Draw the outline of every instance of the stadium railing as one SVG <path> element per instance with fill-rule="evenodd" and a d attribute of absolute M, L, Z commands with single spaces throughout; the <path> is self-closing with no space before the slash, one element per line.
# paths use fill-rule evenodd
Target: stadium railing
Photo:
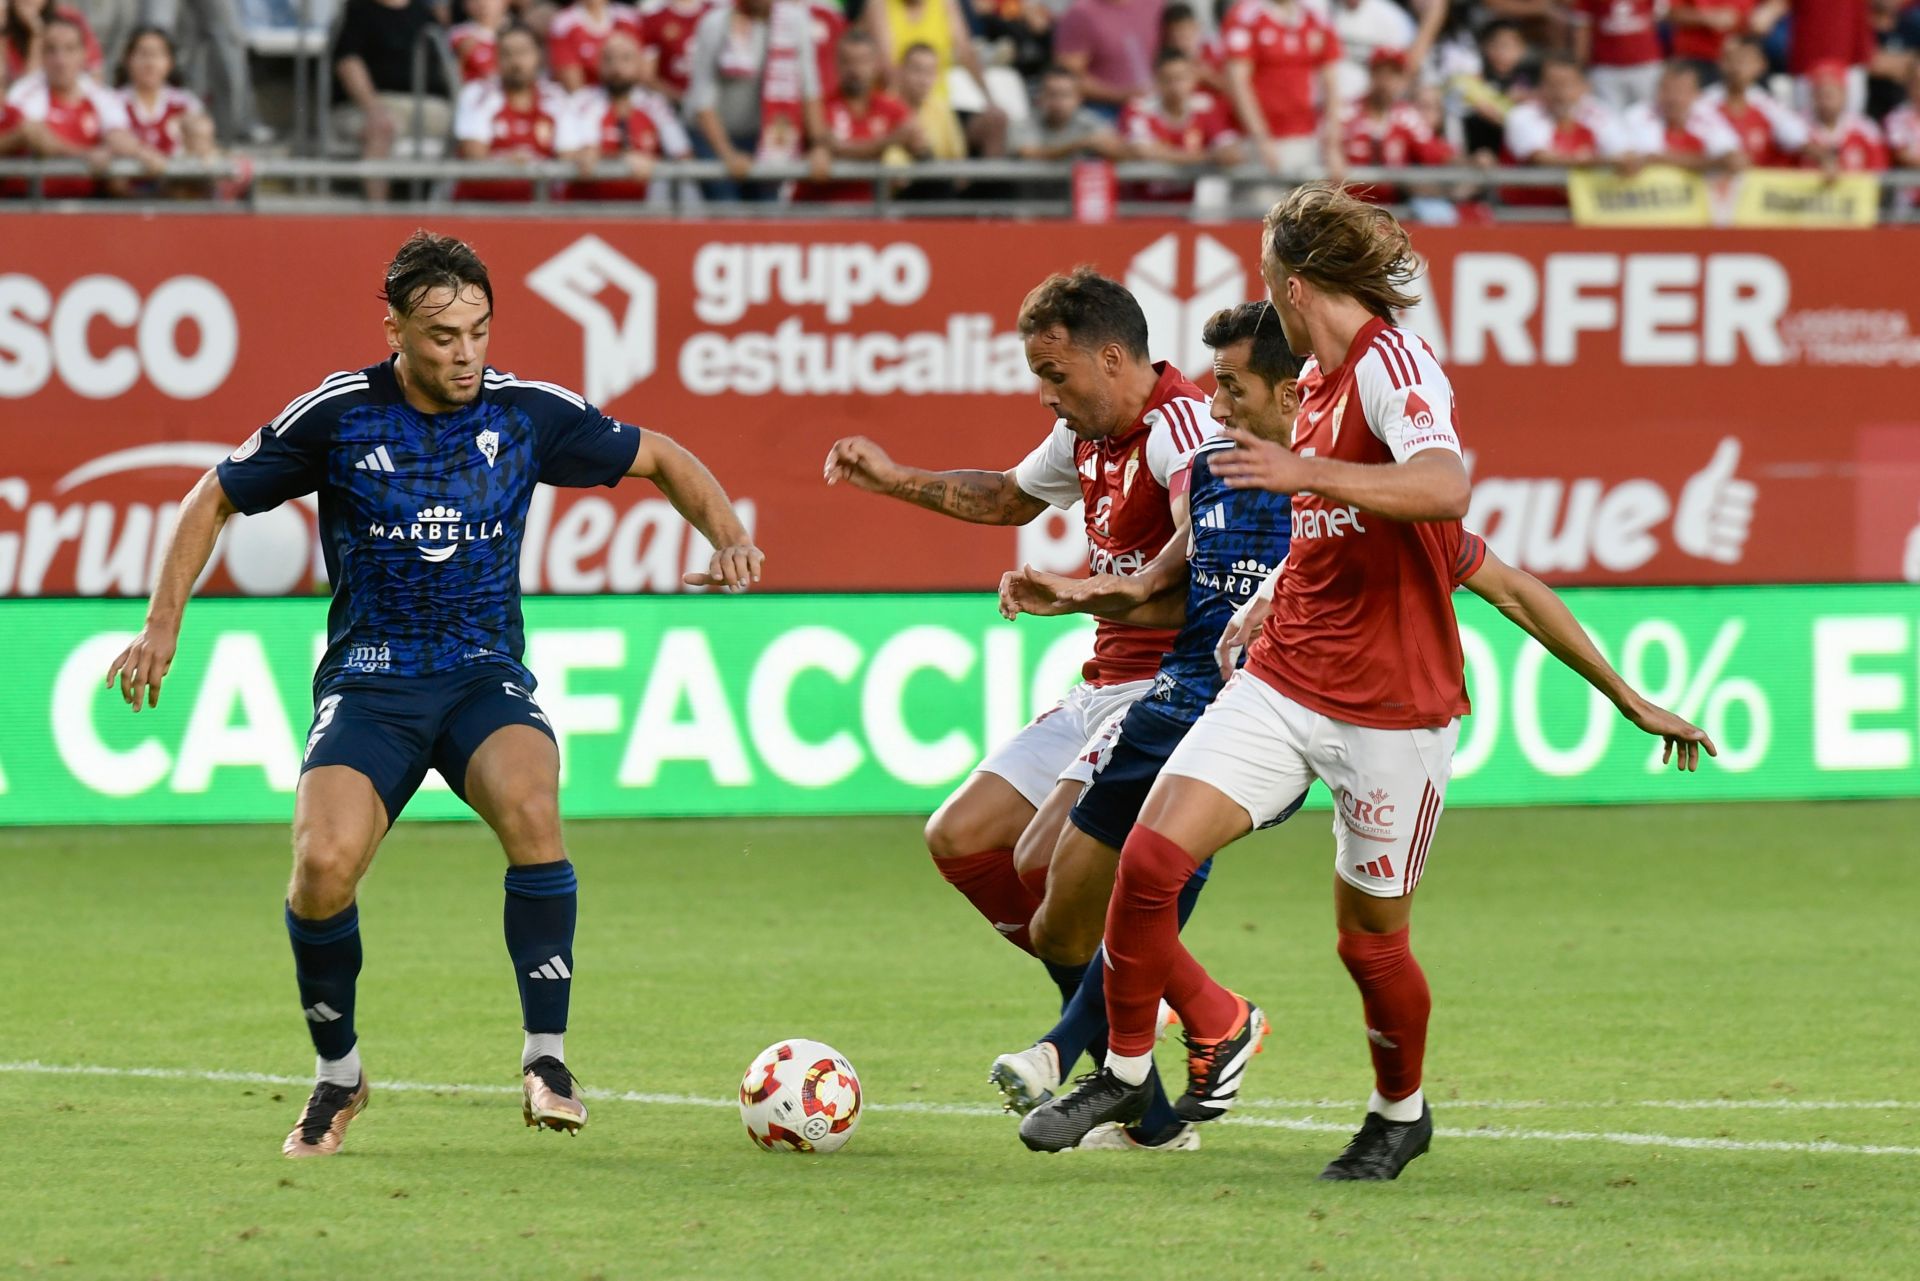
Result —
<path fill-rule="evenodd" d="M 875 162 L 834 162 L 828 181 L 871 183 L 871 197 L 862 200 L 718 201 L 704 197 L 701 184 L 730 178 L 721 161 L 662 161 L 654 167 L 648 201 L 616 203 L 565 198 L 565 186 L 583 177 L 572 162 L 422 158 L 266 157 L 174 161 L 157 176 L 124 159 L 98 169 L 79 159 L 0 159 L 0 181 L 25 180 L 25 195 L 0 200 L 0 213 L 40 208 L 95 209 L 138 207 L 147 212 L 245 208 L 284 213 L 340 213 L 453 208 L 504 216 L 571 217 L 847 219 L 953 217 L 1072 218 L 1074 162 L 983 160 L 886 165 Z M 1260 216 L 1279 192 L 1303 181 L 1252 165 L 1197 174 L 1192 168 L 1152 162 L 1114 164 L 1117 215 L 1224 221 Z M 1432 192 L 1426 213 L 1456 202 L 1483 205 L 1502 221 L 1563 222 L 1570 216 L 1563 204 L 1509 204 L 1504 194 L 1524 189 L 1564 192 L 1569 170 L 1543 167 L 1496 168 L 1454 167 L 1352 168 L 1347 181 Z M 161 186 L 160 192 L 118 200 L 48 200 L 43 185 L 47 178 L 87 176 L 128 178 Z M 1920 170 L 1883 174 L 1883 221 L 1920 223 Z M 517 179 L 533 184 L 531 201 L 453 201 L 455 182 Z M 343 186 L 379 177 L 414 188 L 385 203 L 368 202 Z M 766 182 L 809 181 L 815 176 L 804 162 L 756 165 L 751 177 Z M 1200 195 L 1154 200 L 1129 199 L 1129 189 L 1152 183 L 1196 184 Z M 630 181 L 631 171 L 615 160 L 596 167 L 596 178 Z M 223 201 L 212 194 L 220 183 L 247 183 L 244 192 Z M 938 191 L 956 182 L 968 185 L 965 193 Z"/>

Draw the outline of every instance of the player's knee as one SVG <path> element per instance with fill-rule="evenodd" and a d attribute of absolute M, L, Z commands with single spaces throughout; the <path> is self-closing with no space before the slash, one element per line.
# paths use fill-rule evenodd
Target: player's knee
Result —
<path fill-rule="evenodd" d="M 296 830 L 294 844 L 294 871 L 287 899 L 296 916 L 312 920 L 333 916 L 353 902 L 361 868 L 364 863 L 363 852 L 341 834 L 315 826 L 304 826 Z"/>
<path fill-rule="evenodd" d="M 1037 956 L 1049 963 L 1066 966 L 1084 965 L 1091 961 L 1101 941 L 1102 923 L 1076 919 L 1074 914 L 1060 912 L 1044 902 L 1029 925 L 1030 941 Z"/>
<path fill-rule="evenodd" d="M 963 817 L 943 807 L 929 818 L 923 833 L 927 849 L 934 859 L 954 859 L 978 852 L 985 847 L 972 843 L 972 825 Z"/>
<path fill-rule="evenodd" d="M 509 853 L 520 858 L 558 857 L 561 844 L 561 830 L 557 796 L 541 788 L 510 800 L 499 815 L 500 836 Z"/>

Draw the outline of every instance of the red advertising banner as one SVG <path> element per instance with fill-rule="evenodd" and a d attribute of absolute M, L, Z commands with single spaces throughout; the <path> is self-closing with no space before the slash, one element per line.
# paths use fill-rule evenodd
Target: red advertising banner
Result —
<path fill-rule="evenodd" d="M 1500 227 L 1416 232 L 1429 268 L 1422 305 L 1407 320 L 1432 343 L 1454 379 L 1475 487 L 1471 522 L 1508 558 L 1559 583 L 1685 583 L 1920 579 L 1920 344 L 1910 283 L 1920 276 L 1920 236 L 1909 232 L 1649 232 Z M 1200 324 L 1213 309 L 1258 295 L 1257 227 L 1168 224 L 647 224 L 448 217 L 435 227 L 470 238 L 490 263 L 498 301 L 492 363 L 519 374 L 575 387 L 620 417 L 685 439 L 749 509 L 779 590 L 979 589 L 1021 561 L 1071 568 L 1084 560 L 1078 529 L 1057 513 L 1021 530 L 971 528 L 820 481 L 824 452 L 838 435 L 868 433 L 900 459 L 925 466 L 1010 468 L 1048 431 L 1012 322 L 1021 297 L 1044 274 L 1087 261 L 1126 281 L 1147 309 L 1156 355 L 1204 376 Z M 107 215 L 0 217 L 0 596 L 144 594 L 175 503 L 196 475 L 328 373 L 380 359 L 381 269 L 417 219 Z M 640 485 L 584 493 L 542 491 L 531 517 L 522 579 L 530 592 L 670 591 L 703 549 L 665 502 Z M 265 595 L 312 589 L 320 565 L 310 507 L 238 521 L 209 574 L 206 590 Z"/>

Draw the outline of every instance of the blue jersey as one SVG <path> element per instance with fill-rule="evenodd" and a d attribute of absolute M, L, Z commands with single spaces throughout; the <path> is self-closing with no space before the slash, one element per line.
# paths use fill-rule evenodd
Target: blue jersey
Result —
<path fill-rule="evenodd" d="M 641 431 L 606 416 L 571 391 L 486 369 L 475 401 L 451 413 L 425 414 L 407 404 L 389 361 L 356 372 L 335 374 L 295 401 L 218 466 L 219 481 L 235 508 L 250 515 L 315 492 L 326 571 L 333 586 L 327 649 L 315 676 L 316 695 L 336 685 L 379 676 L 418 677 L 489 661 L 508 665 L 531 687 L 532 679 L 520 662 L 524 645 L 519 578 L 525 518 L 535 483 L 579 487 L 617 483 L 636 457 Z"/>
<path fill-rule="evenodd" d="M 1207 441 L 1192 457 L 1188 495 L 1192 540 L 1185 624 L 1161 664 L 1147 703 L 1168 716 L 1192 723 L 1214 699 L 1222 685 L 1214 650 L 1233 613 L 1252 596 L 1263 580 L 1287 556 L 1291 525 L 1291 496 L 1258 489 L 1232 489 L 1213 475 L 1209 461 L 1216 453 L 1235 447 L 1229 439 Z"/>

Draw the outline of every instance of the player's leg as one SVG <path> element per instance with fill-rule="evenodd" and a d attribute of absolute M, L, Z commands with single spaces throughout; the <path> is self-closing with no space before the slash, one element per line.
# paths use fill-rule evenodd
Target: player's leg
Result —
<path fill-rule="evenodd" d="M 559 753 L 545 716 L 523 683 L 490 676 L 477 684 L 449 718 L 435 752 L 435 764 L 499 839 L 508 864 L 504 880 L 503 931 L 522 1006 L 523 1116 L 527 1124 L 573 1133 L 586 1123 L 587 1111 L 566 1062 L 564 1035 L 568 1022 L 578 903 L 577 876 L 564 846 L 559 809 Z"/>
<path fill-rule="evenodd" d="M 1312 753 L 1335 798 L 1337 951 L 1360 993 L 1375 1078 L 1365 1121 L 1343 1155 L 1328 1166 L 1321 1177 L 1339 1180 L 1393 1179 L 1407 1163 L 1428 1149 L 1432 1131 L 1431 1116 L 1420 1087 L 1431 1002 L 1429 984 L 1409 945 L 1412 900 L 1442 811 L 1458 724 L 1431 730 L 1378 730 L 1323 719 Z"/>
<path fill-rule="evenodd" d="M 368 1095 L 355 1026 L 357 979 L 363 962 L 356 891 L 383 837 L 425 774 L 425 747 L 411 722 L 417 710 L 405 686 L 352 689 L 324 696 L 317 705 L 297 793 L 293 830 L 293 870 L 284 910 L 302 1011 L 316 1052 L 316 1086 L 282 1149 L 290 1157 L 327 1156 L 339 1150 L 348 1123 L 364 1108 Z"/>

